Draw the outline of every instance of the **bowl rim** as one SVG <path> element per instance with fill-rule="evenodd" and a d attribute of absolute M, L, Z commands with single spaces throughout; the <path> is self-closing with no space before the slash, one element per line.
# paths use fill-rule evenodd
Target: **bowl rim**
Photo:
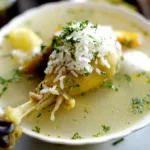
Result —
<path fill-rule="evenodd" d="M 87 8 L 92 8 L 105 7 L 110 9 L 116 12 L 120 12 L 122 14 L 120 15 L 125 15 L 125 16 L 133 19 L 131 20 L 139 23 L 137 24 L 143 27 L 141 28 L 143 28 L 150 33 L 150 21 L 149 21 L 141 15 L 136 12 L 131 11 L 122 7 L 113 5 L 108 3 L 104 3 L 86 2 L 76 2 L 70 1 L 72 2 L 59 2 L 47 3 L 43 5 L 33 8 L 28 10 L 11 20 L 8 24 L 3 27 L 2 28 L 0 32 L 0 43 L 5 35 L 17 25 L 24 20 L 29 17 L 33 15 L 42 10 L 47 9 L 54 9 L 58 7 L 62 7 L 63 6 L 67 8 L 73 8 L 76 6 L 82 6 L 82 5 Z M 126 136 L 138 130 L 143 128 L 149 124 L 150 124 L 150 115 L 146 117 L 138 123 L 126 129 L 119 132 L 108 135 L 98 138 L 93 138 L 77 140 L 65 139 L 61 139 L 50 137 L 48 138 L 47 136 L 40 134 L 34 132 L 30 130 L 23 127 L 23 133 L 34 138 L 50 143 L 62 144 L 67 145 L 78 145 L 91 144 L 102 143 L 119 138 L 125 137 Z"/>

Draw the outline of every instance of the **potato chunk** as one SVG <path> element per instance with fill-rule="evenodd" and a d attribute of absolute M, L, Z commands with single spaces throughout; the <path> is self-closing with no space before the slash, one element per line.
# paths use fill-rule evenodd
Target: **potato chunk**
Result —
<path fill-rule="evenodd" d="M 24 52 L 32 52 L 32 51 L 35 47 L 39 47 L 41 45 L 42 41 L 32 30 L 25 28 L 19 27 L 21 28 L 16 28 L 11 31 L 8 35 L 8 39 L 10 42 L 12 48 L 14 49 L 18 49 Z"/>

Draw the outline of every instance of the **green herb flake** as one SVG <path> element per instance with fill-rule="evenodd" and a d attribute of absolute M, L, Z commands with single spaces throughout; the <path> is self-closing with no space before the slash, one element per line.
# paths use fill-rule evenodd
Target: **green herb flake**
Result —
<path fill-rule="evenodd" d="M 138 113 L 142 113 L 143 112 L 143 108 L 145 103 L 144 99 L 136 97 L 135 97 L 133 98 L 132 99 L 132 111 L 134 114 Z"/>
<path fill-rule="evenodd" d="M 81 96 L 85 96 L 86 94 L 86 92 L 82 92 L 81 95 Z"/>
<path fill-rule="evenodd" d="M 0 84 L 2 85 L 2 89 L 0 93 L 0 97 L 6 92 L 8 88 L 8 84 L 11 83 L 19 82 L 21 78 L 20 75 L 20 73 L 18 69 L 14 69 L 13 72 L 12 78 L 8 79 L 6 79 L 0 76 Z"/>
<path fill-rule="evenodd" d="M 99 137 L 103 135 L 101 132 L 98 132 L 98 133 L 91 136 L 96 138 Z"/>
<path fill-rule="evenodd" d="M 120 88 L 120 85 L 117 87 L 114 86 L 112 80 L 108 80 L 104 82 L 103 86 L 109 88 L 110 88 L 114 91 L 118 92 Z"/>
<path fill-rule="evenodd" d="M 117 80 L 121 80 L 122 76 L 119 74 L 117 74 L 113 77 Z"/>
<path fill-rule="evenodd" d="M 48 45 L 44 43 L 42 44 L 41 45 L 41 52 L 45 51 L 44 50 L 47 46 Z"/>
<path fill-rule="evenodd" d="M 138 74 L 137 77 L 140 77 L 146 75 L 146 72 L 142 72 Z"/>
<path fill-rule="evenodd" d="M 121 41 L 122 45 L 123 45 L 129 48 L 133 47 L 132 46 L 133 40 L 127 39 L 125 39 L 122 43 Z"/>
<path fill-rule="evenodd" d="M 84 138 L 80 136 L 79 133 L 75 133 L 71 138 L 73 140 L 79 139 L 83 139 Z"/>
<path fill-rule="evenodd" d="M 40 133 L 40 127 L 36 126 L 31 130 L 38 133 Z"/>
<path fill-rule="evenodd" d="M 87 108 L 84 108 L 84 112 L 86 112 L 88 114 L 89 113 Z"/>
<path fill-rule="evenodd" d="M 41 114 L 40 112 L 37 116 L 38 119 L 41 115 Z"/>
<path fill-rule="evenodd" d="M 122 138 L 112 143 L 113 147 L 114 146 L 124 141 L 124 138 Z"/>
<path fill-rule="evenodd" d="M 57 138 L 61 138 L 61 136 L 57 136 Z"/>
<path fill-rule="evenodd" d="M 101 125 L 103 129 L 104 132 L 106 132 L 110 131 L 111 127 L 110 126 L 102 125 Z"/>
<path fill-rule="evenodd" d="M 132 79 L 129 75 L 125 74 L 124 77 L 127 82 L 131 82 L 132 80 Z"/>
<path fill-rule="evenodd" d="M 72 90 L 73 88 L 77 88 L 81 85 L 77 84 L 74 84 L 68 87 L 70 88 L 68 89 Z"/>

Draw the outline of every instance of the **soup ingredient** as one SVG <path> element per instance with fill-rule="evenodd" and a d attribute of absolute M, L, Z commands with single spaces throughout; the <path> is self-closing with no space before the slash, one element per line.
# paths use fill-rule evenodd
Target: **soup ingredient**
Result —
<path fill-rule="evenodd" d="M 47 63 L 50 52 L 50 43 L 49 46 L 44 46 L 46 45 L 42 44 L 42 39 L 35 33 L 31 30 L 26 28 L 19 27 L 14 29 L 7 35 L 7 40 L 9 43 L 12 49 L 11 55 L 16 62 L 17 62 L 19 66 L 19 70 L 21 70 L 21 72 L 30 73 L 36 72 L 42 68 L 40 67 L 46 67 L 46 63 Z M 46 49 L 44 48 L 47 47 Z"/>
<path fill-rule="evenodd" d="M 79 133 L 75 133 L 71 139 L 74 140 L 81 139 L 84 138 L 80 136 Z"/>
<path fill-rule="evenodd" d="M 0 76 L 0 84 L 2 85 L 2 89 L 0 93 L 0 97 L 5 93 L 8 88 L 9 83 L 12 83 L 19 82 L 21 78 L 20 75 L 19 70 L 18 69 L 14 69 L 13 72 L 13 74 L 11 78 L 9 79 L 5 79 L 5 78 Z"/>
<path fill-rule="evenodd" d="M 11 46 L 13 49 L 22 50 L 24 52 L 32 52 L 31 50 L 35 49 L 35 48 L 39 48 L 42 42 L 42 41 L 34 32 L 29 29 L 21 27 L 20 27 L 13 29 L 7 36 L 7 38 L 10 42 Z M 35 51 L 36 54 L 36 49 Z"/>
<path fill-rule="evenodd" d="M 133 50 L 135 51 L 129 51 L 125 52 L 123 56 L 124 60 L 120 62 L 120 67 L 121 65 L 120 72 L 123 73 L 127 73 L 127 72 L 132 75 L 133 74 L 135 74 L 143 72 L 149 72 L 150 70 L 150 58 L 145 54 L 143 52 L 137 51 Z"/>
<path fill-rule="evenodd" d="M 142 113 L 145 105 L 148 105 L 149 107 L 150 102 L 149 97 L 150 97 L 149 93 L 148 95 L 145 95 L 147 96 L 143 98 L 135 97 L 132 98 L 132 111 L 134 114 L 138 113 Z"/>
<path fill-rule="evenodd" d="M 36 126 L 35 127 L 35 128 L 31 130 L 38 133 L 40 133 L 40 127 Z"/>
<path fill-rule="evenodd" d="M 102 125 L 102 127 L 104 132 L 108 132 L 111 128 L 110 126 Z"/>
<path fill-rule="evenodd" d="M 99 133 L 93 135 L 92 137 L 96 137 L 95 138 L 99 137 L 103 135 L 101 132 L 97 132 Z"/>
<path fill-rule="evenodd" d="M 122 31 L 119 31 L 115 32 L 115 33 L 117 37 L 117 39 L 121 44 L 122 46 L 128 48 L 132 48 L 139 47 L 141 43 L 141 35 L 137 34 L 139 33 L 130 32 Z"/>

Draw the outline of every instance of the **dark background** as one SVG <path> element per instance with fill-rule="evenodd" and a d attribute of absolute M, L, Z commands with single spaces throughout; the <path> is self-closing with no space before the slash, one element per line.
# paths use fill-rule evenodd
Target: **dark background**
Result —
<path fill-rule="evenodd" d="M 45 3 L 52 2 L 57 2 L 61 0 L 16 0 L 16 2 L 11 5 L 6 10 L 2 11 L 0 9 L 0 27 L 1 27 L 7 23 L 8 21 L 17 15 L 23 12 L 28 9 L 38 6 Z M 123 0 L 126 2 L 136 7 L 139 12 L 145 16 L 150 19 L 150 0 Z M 120 2 L 116 0 L 110 0 L 113 1 L 117 1 L 114 3 L 116 3 Z M 81 0 L 77 0 L 79 1 Z M 109 0 L 105 0 L 107 1 Z"/>

